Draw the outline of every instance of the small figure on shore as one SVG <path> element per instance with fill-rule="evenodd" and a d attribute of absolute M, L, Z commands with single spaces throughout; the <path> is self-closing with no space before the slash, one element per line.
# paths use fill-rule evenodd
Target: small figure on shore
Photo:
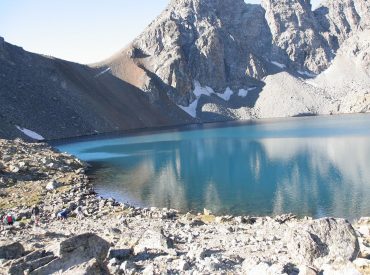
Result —
<path fill-rule="evenodd" d="M 68 216 L 68 213 L 67 209 L 63 209 L 63 210 L 57 213 L 57 219 L 60 220 L 66 220 Z"/>
<path fill-rule="evenodd" d="M 6 225 L 13 225 L 15 220 L 14 216 L 10 213 L 9 213 L 3 217 L 3 224 Z"/>
<path fill-rule="evenodd" d="M 38 206 L 36 205 L 34 205 L 31 212 L 33 220 L 34 220 L 35 224 L 35 226 L 39 226 L 40 216 L 40 210 Z"/>
<path fill-rule="evenodd" d="M 4 229 L 4 225 L 3 221 L 5 217 L 5 213 L 4 212 L 0 212 L 0 232 Z"/>
<path fill-rule="evenodd" d="M 83 207 L 79 206 L 75 209 L 74 213 L 75 211 L 77 218 L 81 220 L 82 219 L 85 217 L 83 213 L 82 208 Z"/>

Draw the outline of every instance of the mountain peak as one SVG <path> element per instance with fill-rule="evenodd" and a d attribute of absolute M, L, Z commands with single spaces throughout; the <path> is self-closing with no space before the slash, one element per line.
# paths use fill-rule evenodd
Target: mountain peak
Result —
<path fill-rule="evenodd" d="M 276 73 L 277 68 L 296 74 L 310 77 L 323 71 L 328 68 L 342 42 L 358 27 L 361 22 L 368 21 L 366 9 L 370 6 L 366 0 L 345 0 L 342 4 L 337 1 L 329 1 L 313 12 L 310 0 L 263 0 L 261 5 L 246 4 L 243 0 L 172 0 L 166 10 L 137 38 L 132 43 L 128 55 L 116 58 L 107 65 L 118 68 L 112 72 L 120 71 L 122 60 L 128 60 L 132 67 L 131 71 L 140 71 L 141 84 L 137 86 L 146 91 L 153 91 L 154 100 L 158 100 L 161 93 L 165 93 L 177 105 L 187 106 L 198 98 L 193 92 L 198 82 L 203 88 L 207 86 L 217 93 L 222 93 L 229 88 L 233 90 L 248 89 L 252 87 L 263 86 L 263 79 L 268 75 Z M 132 73 L 123 76 L 130 83 L 137 83 L 138 75 L 133 75 L 134 79 L 126 78 Z M 117 73 L 117 77 L 124 74 Z"/>

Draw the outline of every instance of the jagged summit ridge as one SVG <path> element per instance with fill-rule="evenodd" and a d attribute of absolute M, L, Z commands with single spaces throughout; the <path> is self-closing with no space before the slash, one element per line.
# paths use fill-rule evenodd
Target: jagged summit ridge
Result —
<path fill-rule="evenodd" d="M 196 98 L 193 91 L 197 82 L 203 87 L 207 86 L 217 93 L 223 93 L 229 88 L 235 91 L 242 89 L 247 90 L 253 87 L 263 86 L 263 78 L 282 69 L 299 76 L 311 77 L 327 69 L 335 57 L 341 44 L 368 19 L 369 4 L 363 0 L 326 1 L 314 12 L 309 0 L 263 0 L 261 5 L 246 4 L 243 0 L 173 0 L 157 19 L 119 55 L 109 60 L 106 65 L 113 67 L 113 73 L 131 83 L 135 82 L 138 87 L 152 94 L 154 101 L 159 100 L 161 93 L 165 93 L 176 104 L 186 106 L 193 102 Z M 123 60 L 129 60 L 131 71 L 140 71 L 140 76 L 120 73 Z"/>
<path fill-rule="evenodd" d="M 264 17 L 264 11 L 260 5 L 248 5 L 241 1 L 196 1 L 173 1 L 168 7 L 131 45 L 130 56 L 138 66 L 144 68 L 159 77 L 168 87 L 168 94 L 176 103 L 186 105 L 194 99 L 190 92 L 194 87 L 194 80 L 199 81 L 201 85 L 208 85 L 218 92 L 222 92 L 228 87 L 236 88 L 241 87 L 246 88 L 266 75 L 264 62 L 266 62 L 264 55 L 270 51 L 270 33 Z M 252 31 L 249 26 L 256 26 Z"/>

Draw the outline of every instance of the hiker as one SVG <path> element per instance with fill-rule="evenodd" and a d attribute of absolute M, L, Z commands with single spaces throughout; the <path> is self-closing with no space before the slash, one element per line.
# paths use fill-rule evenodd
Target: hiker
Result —
<path fill-rule="evenodd" d="M 84 214 L 83 213 L 82 208 L 83 207 L 79 206 L 75 209 L 74 213 L 75 211 L 77 218 L 81 220 L 82 219 L 84 218 Z"/>
<path fill-rule="evenodd" d="M 13 225 L 15 220 L 14 216 L 10 213 L 8 213 L 8 214 L 4 216 L 3 220 L 3 224 L 6 225 Z"/>
<path fill-rule="evenodd" d="M 34 205 L 31 212 L 33 220 L 34 220 L 35 224 L 35 226 L 39 226 L 40 216 L 40 210 L 37 205 Z"/>
<path fill-rule="evenodd" d="M 4 229 L 4 225 L 3 221 L 5 217 L 5 213 L 3 212 L 1 212 L 0 215 L 0 231 L 1 231 Z"/>
<path fill-rule="evenodd" d="M 63 220 L 67 219 L 68 215 L 67 209 L 63 209 L 63 210 L 57 213 L 57 219 L 59 220 Z"/>

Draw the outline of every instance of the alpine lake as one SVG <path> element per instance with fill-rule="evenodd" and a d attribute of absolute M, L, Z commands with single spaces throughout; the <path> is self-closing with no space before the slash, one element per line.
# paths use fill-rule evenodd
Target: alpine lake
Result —
<path fill-rule="evenodd" d="M 174 208 L 184 212 L 190 211 L 203 212 L 204 207 L 216 214 L 248 215 L 259 216 L 292 213 L 300 217 L 309 216 L 317 218 L 327 216 L 341 217 L 353 220 L 362 216 L 370 216 L 370 114 L 294 118 L 195 125 L 151 131 L 145 131 L 57 141 L 53 145 L 63 152 L 68 152 L 89 163 L 91 167 L 88 172 L 98 194 L 104 197 L 112 197 L 120 201 L 143 207 L 159 207 Z"/>

